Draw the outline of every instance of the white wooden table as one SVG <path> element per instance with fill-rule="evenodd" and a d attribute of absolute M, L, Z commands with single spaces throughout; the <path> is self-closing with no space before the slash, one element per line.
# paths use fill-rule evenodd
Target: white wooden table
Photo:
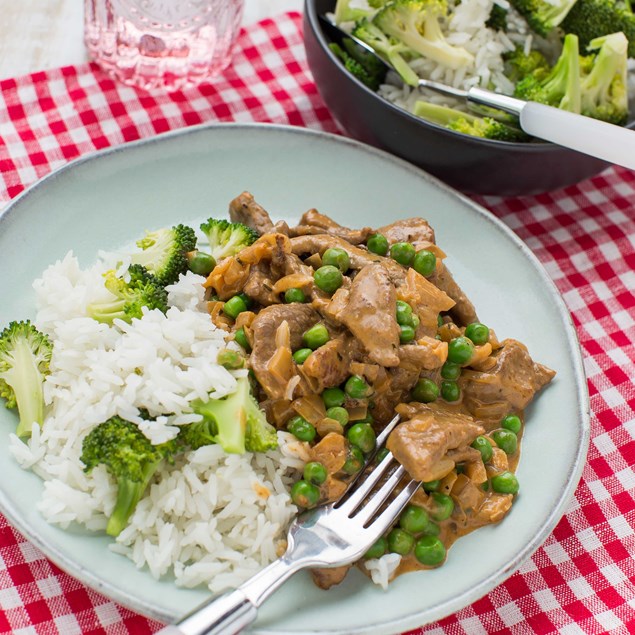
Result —
<path fill-rule="evenodd" d="M 0 79 L 17 76 L 35 71 L 84 62 L 87 58 L 83 40 L 83 0 L 0 0 Z M 303 0 L 245 0 L 244 25 L 250 24 L 266 17 L 290 10 L 302 10 Z"/>

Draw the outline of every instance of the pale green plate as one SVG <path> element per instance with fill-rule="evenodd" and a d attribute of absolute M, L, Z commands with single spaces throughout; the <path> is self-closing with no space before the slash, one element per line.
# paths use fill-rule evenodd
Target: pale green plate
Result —
<path fill-rule="evenodd" d="M 557 370 L 558 376 L 530 409 L 518 474 L 522 490 L 510 514 L 501 524 L 476 531 L 453 546 L 443 568 L 400 576 L 385 593 L 354 570 L 343 584 L 326 593 L 313 586 L 308 574 L 298 574 L 267 602 L 254 629 L 258 633 L 395 633 L 439 619 L 475 601 L 504 580 L 545 540 L 563 513 L 579 479 L 587 451 L 589 435 L 588 396 L 578 344 L 570 317 L 558 292 L 528 248 L 491 214 L 417 169 L 382 152 L 342 138 L 291 127 L 225 124 L 192 128 L 112 149 L 78 160 L 47 177 L 16 199 L 0 218 L 0 325 L 35 314 L 31 282 L 48 265 L 72 248 L 84 266 L 94 261 L 98 249 L 113 249 L 141 236 L 144 230 L 226 212 L 228 201 L 246 189 L 276 218 L 295 219 L 312 206 L 351 227 L 379 226 L 395 219 L 421 214 L 435 227 L 439 244 L 449 255 L 447 263 L 476 306 L 482 321 L 495 328 L 498 337 L 514 337 L 526 343 L 535 359 Z M 11 522 L 59 566 L 94 589 L 139 612 L 165 621 L 176 618 L 208 597 L 206 591 L 177 589 L 170 580 L 156 582 L 147 571 L 138 571 L 130 561 L 109 551 L 106 536 L 60 530 L 45 523 L 34 507 L 43 489 L 38 477 L 17 467 L 4 444 L 0 444 L 0 506 Z M 0 426 L 7 436 L 17 423 L 13 413 L 1 409 Z"/>

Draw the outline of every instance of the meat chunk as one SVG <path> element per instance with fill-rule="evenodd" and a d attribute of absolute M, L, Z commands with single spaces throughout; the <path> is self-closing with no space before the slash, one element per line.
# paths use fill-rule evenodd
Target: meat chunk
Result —
<path fill-rule="evenodd" d="M 279 347 L 276 340 L 276 335 L 282 323 L 287 322 L 289 330 L 290 350 L 296 350 L 301 346 L 303 333 L 320 320 L 319 314 L 310 306 L 302 304 L 290 304 L 288 305 L 275 305 L 262 309 L 254 319 L 251 325 L 253 348 L 250 358 L 250 365 L 253 370 L 260 385 L 270 399 L 280 399 L 286 396 L 282 390 L 276 377 L 272 374 L 269 366 L 271 361 L 278 352 Z M 299 394 L 307 392 L 300 387 Z"/>
<path fill-rule="evenodd" d="M 346 576 L 352 565 L 345 565 L 339 567 L 316 569 L 312 569 L 311 573 L 314 583 L 320 588 L 326 590 L 342 582 Z"/>
<path fill-rule="evenodd" d="M 356 245 L 364 243 L 372 232 L 371 228 L 367 227 L 359 229 L 351 229 L 343 226 L 337 223 L 327 216 L 312 208 L 304 214 L 301 219 L 299 225 L 290 229 L 290 235 L 294 236 L 324 234 L 332 235 L 343 239 L 352 244 Z"/>
<path fill-rule="evenodd" d="M 400 329 L 396 319 L 396 291 L 385 269 L 379 264 L 375 263 L 363 267 L 354 279 L 349 291 L 348 300 L 342 311 L 337 313 L 337 319 L 348 327 L 352 334 L 362 343 L 372 361 L 385 367 L 393 367 L 399 364 L 398 350 Z"/>
<path fill-rule="evenodd" d="M 555 375 L 554 371 L 532 360 L 525 345 L 513 339 L 507 339 L 502 342 L 502 346 L 491 354 L 496 364 L 487 371 L 477 371 L 466 368 L 461 375 L 460 384 L 464 394 L 465 404 L 474 415 L 480 418 L 480 409 L 483 405 L 504 404 L 497 411 L 523 410 L 530 402 L 538 390 L 550 382 Z"/>
<path fill-rule="evenodd" d="M 447 456 L 451 450 L 464 449 L 478 436 L 484 432 L 483 428 L 474 422 L 470 417 L 456 413 L 435 412 L 431 412 L 419 414 L 414 418 L 398 425 L 389 436 L 387 446 L 394 456 L 406 469 L 412 478 L 426 482 L 442 478 L 454 468 L 455 462 Z"/>
<path fill-rule="evenodd" d="M 466 326 L 471 323 L 479 320 L 474 306 L 466 295 L 456 282 L 449 270 L 442 261 L 434 273 L 429 279 L 434 285 L 447 294 L 455 303 L 449 312 L 454 321 L 461 326 Z"/>
<path fill-rule="evenodd" d="M 261 235 L 270 232 L 274 231 L 274 225 L 267 211 L 258 204 L 251 193 L 244 192 L 231 201 L 229 205 L 229 215 L 232 222 L 239 222 L 253 229 Z"/>
<path fill-rule="evenodd" d="M 302 371 L 306 376 L 314 378 L 319 386 L 318 392 L 322 392 L 325 388 L 339 385 L 345 381 L 349 374 L 349 361 L 346 353 L 347 347 L 343 337 L 339 337 L 331 340 L 314 351 L 306 360 L 302 366 Z"/>
<path fill-rule="evenodd" d="M 418 218 L 403 219 L 377 229 L 377 232 L 385 236 L 390 244 L 398 242 L 409 242 L 417 249 L 424 248 L 431 243 L 435 243 L 435 236 L 434 231 L 427 221 L 422 218 Z"/>

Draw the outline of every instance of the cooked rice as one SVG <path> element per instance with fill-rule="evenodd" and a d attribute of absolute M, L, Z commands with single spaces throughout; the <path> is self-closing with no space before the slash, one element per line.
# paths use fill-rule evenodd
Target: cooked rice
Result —
<path fill-rule="evenodd" d="M 202 278 L 189 272 L 168 289 L 170 308 L 165 316 L 155 309 L 129 324 L 118 321 L 111 327 L 86 317 L 86 304 L 105 296 L 101 273 L 114 265 L 108 258 L 83 271 L 72 253 L 48 268 L 34 284 L 38 311 L 35 324 L 55 340 L 50 373 L 43 388 L 48 412 L 41 431 L 37 425 L 27 443 L 11 434 L 10 449 L 21 467 L 35 471 L 45 482 L 38 509 L 46 520 L 65 529 L 75 522 L 95 531 L 104 531 L 116 497 L 116 482 L 102 465 L 85 474 L 80 459 L 83 438 L 95 426 L 116 414 L 137 424 L 153 444 L 161 443 L 176 436 L 180 426 L 199 419 L 188 410 L 190 400 L 230 394 L 247 370 L 229 371 L 215 363 L 218 352 L 227 345 L 224 331 L 215 328 L 204 309 Z M 297 511 L 287 491 L 307 458 L 307 449 L 290 434 L 279 431 L 279 449 L 262 454 L 228 455 L 218 445 L 207 446 L 179 457 L 173 466 L 165 465 L 156 476 L 126 528 L 111 545 L 112 550 L 127 556 L 140 568 L 147 567 L 155 578 L 173 573 L 178 585 L 190 587 L 205 583 L 213 593 L 237 585 L 277 557 L 289 522 Z M 149 422 L 140 417 L 140 410 L 145 408 L 156 421 Z"/>

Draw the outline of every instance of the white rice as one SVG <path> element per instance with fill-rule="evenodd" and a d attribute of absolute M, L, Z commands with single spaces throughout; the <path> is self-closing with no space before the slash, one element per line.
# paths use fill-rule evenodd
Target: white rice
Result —
<path fill-rule="evenodd" d="M 189 272 L 168 289 L 170 308 L 165 316 L 156 309 L 129 324 L 118 321 L 111 327 L 86 317 L 86 304 L 107 296 L 101 274 L 114 264 L 107 259 L 83 271 L 72 253 L 47 269 L 34 284 L 37 302 L 36 325 L 55 340 L 50 373 L 43 388 L 48 411 L 41 431 L 36 425 L 30 440 L 25 443 L 12 434 L 9 447 L 20 466 L 34 471 L 46 482 L 37 508 L 47 521 L 65 528 L 76 522 L 94 531 L 104 531 L 116 497 L 116 482 L 102 465 L 85 474 L 80 459 L 83 438 L 95 426 L 116 414 L 137 424 L 150 441 L 156 445 L 174 437 L 180 426 L 198 419 L 187 407 L 194 398 L 221 397 L 234 391 L 237 378 L 247 370 L 229 372 L 215 362 L 218 351 L 227 346 L 224 331 L 215 328 L 204 308 L 202 278 Z M 155 578 L 173 573 L 178 585 L 190 587 L 205 583 L 213 593 L 237 585 L 276 558 L 284 542 L 286 528 L 297 510 L 287 493 L 307 457 L 307 448 L 288 433 L 278 432 L 280 447 L 265 454 L 227 455 L 215 444 L 180 456 L 173 466 L 165 465 L 156 476 L 126 528 L 111 545 L 112 550 L 127 556 L 140 568 L 147 567 Z M 140 409 L 146 409 L 157 422 L 149 422 L 140 417 Z"/>

